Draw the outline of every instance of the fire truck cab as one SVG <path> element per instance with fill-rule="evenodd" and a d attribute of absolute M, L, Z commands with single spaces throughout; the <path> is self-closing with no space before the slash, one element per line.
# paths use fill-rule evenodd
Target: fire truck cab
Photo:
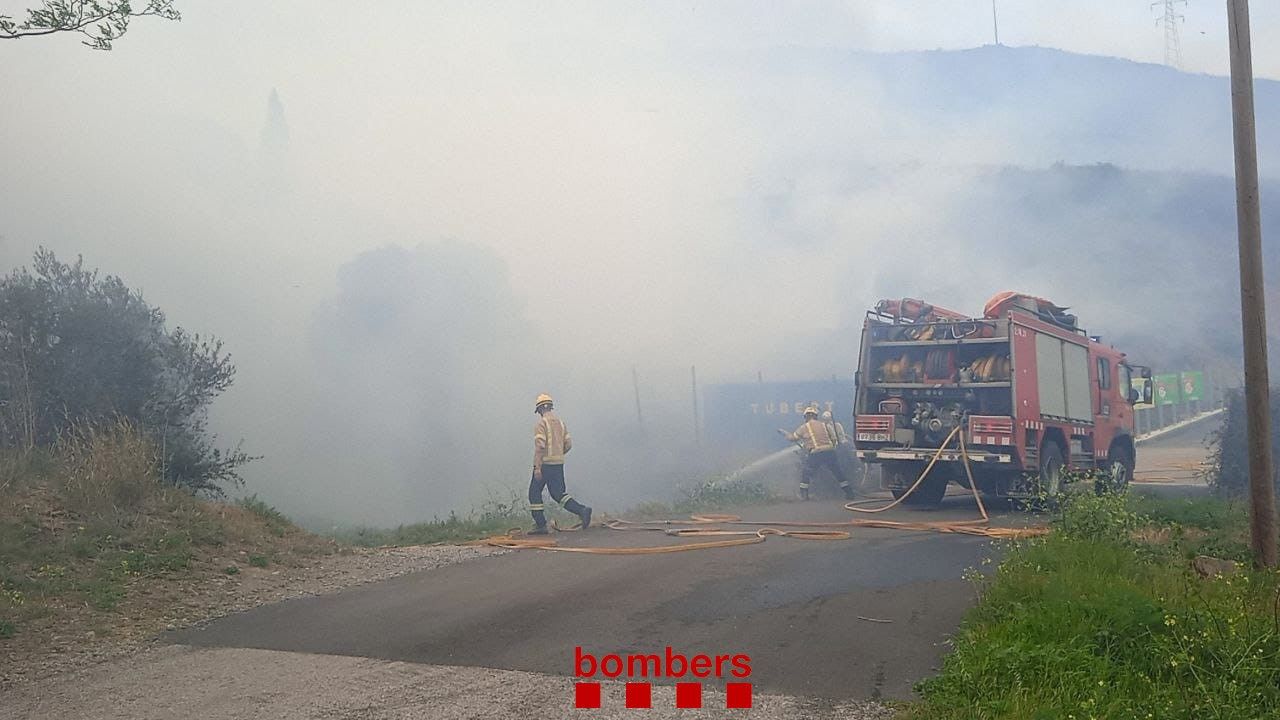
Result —
<path fill-rule="evenodd" d="M 884 482 L 897 498 L 907 492 L 931 462 L 935 464 L 906 503 L 937 504 L 952 481 L 968 488 L 965 455 L 979 490 L 995 497 L 1057 496 L 1074 471 L 1100 469 L 1098 487 L 1125 487 L 1132 477 L 1136 459 L 1133 404 L 1152 401 L 1151 369 L 1128 363 L 1125 354 L 1089 336 L 1063 308 L 1042 299 L 1020 293 L 1001 293 L 988 302 L 982 317 L 973 318 L 911 299 L 881 301 L 865 319 L 856 382 L 854 444 L 861 461 L 882 466 Z"/>

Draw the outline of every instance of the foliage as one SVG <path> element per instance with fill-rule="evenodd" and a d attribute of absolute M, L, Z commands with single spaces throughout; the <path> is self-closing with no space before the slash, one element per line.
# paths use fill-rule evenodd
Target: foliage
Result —
<path fill-rule="evenodd" d="M 335 534 L 340 541 L 368 547 L 416 545 L 463 542 L 506 533 L 509 529 L 528 526 L 531 521 L 526 501 L 519 494 L 512 491 L 509 496 L 491 496 L 476 509 L 464 515 L 451 512 L 447 518 L 434 518 L 430 521 L 383 529 L 365 527 L 340 531 Z M 553 519 L 570 517 L 554 504 L 547 504 L 547 512 Z"/>
<path fill-rule="evenodd" d="M 287 528 L 292 524 L 286 516 L 274 507 L 259 499 L 256 494 L 236 500 L 235 504 L 261 518 L 272 533 L 282 537 Z"/>
<path fill-rule="evenodd" d="M 1227 393 L 1224 418 L 1222 424 L 1209 438 L 1210 457 L 1206 477 L 1217 493 L 1224 496 L 1239 497 L 1247 494 L 1249 485 L 1247 423 L 1244 393 L 1238 389 Z M 1270 396 L 1270 412 L 1273 419 L 1271 442 L 1274 456 L 1280 456 L 1280 423 L 1275 422 L 1280 416 L 1280 391 L 1273 390 Z M 1280 490 L 1280 479 L 1276 487 Z"/>
<path fill-rule="evenodd" d="M 166 328 L 164 315 L 116 277 L 85 269 L 82 258 L 71 264 L 60 262 L 52 252 L 42 248 L 36 252 L 32 269 L 21 268 L 0 280 L 0 399 L 0 447 L 32 448 L 53 443 L 78 424 L 108 424 L 120 417 L 143 428 L 161 450 L 158 460 L 165 479 L 193 489 L 219 492 L 222 485 L 240 483 L 238 468 L 253 459 L 238 447 L 227 451 L 214 448 L 207 427 L 207 411 L 214 399 L 231 385 L 236 370 L 218 340 Z"/>
<path fill-rule="evenodd" d="M 174 21 L 182 19 L 174 4 L 176 0 L 148 0 L 140 7 L 135 7 L 130 0 L 45 0 L 39 8 L 29 9 L 25 20 L 19 22 L 8 16 L 0 15 L 0 39 L 14 39 L 65 32 L 77 33 L 84 36 L 83 44 L 93 49 L 111 50 L 114 42 L 126 33 L 132 18 L 151 16 Z"/>
<path fill-rule="evenodd" d="M 724 482 L 720 477 L 711 480 L 680 488 L 678 497 L 673 503 L 644 503 L 629 512 L 628 516 L 638 519 L 661 518 L 677 518 L 696 513 L 775 501 L 778 500 L 767 487 L 757 482 Z"/>
<path fill-rule="evenodd" d="M 1126 495 L 1112 492 L 1099 494 L 1082 492 L 1064 496 L 1058 513 L 1053 520 L 1053 530 L 1059 536 L 1087 542 L 1107 542 L 1123 545 L 1129 543 L 1132 533 L 1147 520 L 1133 510 Z"/>
<path fill-rule="evenodd" d="M 163 481 L 159 474 L 160 451 L 154 440 L 124 419 L 107 424 L 74 426 L 46 448 L 0 450 L 0 638 L 20 632 L 35 638 L 42 630 L 61 634 L 66 631 L 56 623 L 76 621 L 80 607 L 107 613 L 136 598 L 134 586 L 147 581 L 139 602 L 157 602 L 157 585 L 179 578 L 186 582 L 201 571 L 235 576 L 240 569 L 212 557 L 242 557 L 245 563 L 258 565 L 289 558 L 289 553 L 310 554 L 332 550 L 332 544 L 300 532 L 279 512 L 252 496 L 232 506 L 205 502 Z"/>
<path fill-rule="evenodd" d="M 993 577 L 980 580 L 983 595 L 956 638 L 940 675 L 919 685 L 924 700 L 907 709 L 908 717 L 949 719 L 1154 718 L 1262 718 L 1280 704 L 1280 628 L 1276 613 L 1280 581 L 1278 574 L 1259 572 L 1201 580 L 1192 573 L 1186 557 L 1197 550 L 1185 543 L 1193 536 L 1218 543 L 1241 522 L 1222 517 L 1223 505 L 1216 501 L 1145 502 L 1083 495 L 1066 500 L 1051 536 L 1012 545 Z M 1146 516 L 1146 509 L 1193 524 L 1184 526 Z"/>

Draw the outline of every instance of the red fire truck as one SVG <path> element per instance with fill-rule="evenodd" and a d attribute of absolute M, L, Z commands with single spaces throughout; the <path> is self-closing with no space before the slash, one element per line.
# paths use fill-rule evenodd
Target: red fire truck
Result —
<path fill-rule="evenodd" d="M 906 503 L 938 504 L 950 482 L 970 485 L 963 463 L 961 440 L 979 490 L 995 497 L 1057 496 L 1072 470 L 1101 469 L 1099 484 L 1123 488 L 1131 479 L 1136 459 L 1133 404 L 1152 400 L 1151 369 L 1127 363 L 1125 354 L 1088 335 L 1065 309 L 1041 298 L 1006 291 L 990 299 L 981 317 L 971 317 L 911 299 L 881 301 L 864 321 L 855 400 L 855 448 L 861 461 L 882 466 L 884 483 L 900 498 L 916 481 L 936 455 L 936 463 Z"/>

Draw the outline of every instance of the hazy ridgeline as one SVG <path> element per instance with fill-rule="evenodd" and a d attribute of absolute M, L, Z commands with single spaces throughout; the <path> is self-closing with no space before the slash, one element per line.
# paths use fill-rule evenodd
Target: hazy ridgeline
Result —
<path fill-rule="evenodd" d="M 225 57 L 198 43 L 174 68 L 146 63 L 153 52 L 207 33 L 191 19 L 136 38 L 107 57 L 68 56 L 51 44 L 24 47 L 5 80 L 25 100 L 22 113 L 6 112 L 0 142 L 0 258 L 24 265 L 38 244 L 120 276 L 177 324 L 224 339 L 238 370 L 235 386 L 212 408 L 211 427 L 265 458 L 245 468 L 248 489 L 303 520 L 385 524 L 441 515 L 526 483 L 531 462 L 532 398 L 541 391 L 555 395 L 576 440 L 569 467 L 570 491 L 597 505 L 616 506 L 650 498 L 730 463 L 714 448 L 695 448 L 689 367 L 697 365 L 699 382 L 824 378 L 852 373 L 863 311 L 882 296 L 914 296 L 973 313 L 996 290 L 1024 289 L 1073 307 L 1084 326 L 1151 365 L 1236 372 L 1239 334 L 1227 82 L 1151 66 L 1034 48 L 875 55 L 832 50 L 654 47 L 603 36 L 559 44 L 555 27 L 502 25 L 495 37 L 426 43 L 397 32 L 374 50 L 293 48 L 309 72 L 279 63 L 265 36 L 245 36 L 239 53 L 279 72 L 269 77 L 238 66 L 226 78 L 206 77 L 191 63 Z M 1260 80 L 1258 106 L 1264 178 L 1264 227 L 1280 228 L 1280 207 L 1265 191 L 1280 141 L 1280 84 Z M 51 93 L 17 64 L 76 68 L 67 88 Z M 636 414 L 632 367 L 638 368 L 643 426 Z"/>

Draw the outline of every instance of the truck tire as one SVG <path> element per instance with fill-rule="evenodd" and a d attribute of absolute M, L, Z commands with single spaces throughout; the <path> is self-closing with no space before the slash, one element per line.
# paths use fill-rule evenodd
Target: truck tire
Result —
<path fill-rule="evenodd" d="M 945 495 L 949 482 L 948 475 L 944 469 L 935 465 L 933 469 L 911 496 L 904 502 L 908 504 L 926 507 L 935 507 L 939 505 Z"/>
<path fill-rule="evenodd" d="M 1134 476 L 1135 460 L 1132 453 L 1125 446 L 1116 446 L 1109 451 L 1107 464 L 1103 467 L 1094 488 L 1099 495 L 1109 492 L 1123 492 L 1127 490 L 1130 482 Z"/>
<path fill-rule="evenodd" d="M 915 481 L 924 466 L 917 463 L 910 463 L 894 462 L 881 465 L 885 485 L 890 491 L 895 500 L 900 499 Z"/>
<path fill-rule="evenodd" d="M 1039 492 L 1049 499 L 1054 501 L 1062 493 L 1065 465 L 1063 451 L 1056 442 L 1050 441 L 1044 444 L 1040 453 L 1038 484 Z"/>
<path fill-rule="evenodd" d="M 948 475 L 945 468 L 936 464 L 929 474 L 914 492 L 904 500 L 904 504 L 922 506 L 937 506 L 945 494 L 948 483 Z M 895 499 L 901 499 L 914 484 L 926 467 L 925 463 L 899 463 L 892 465 L 882 465 L 886 483 Z"/>

